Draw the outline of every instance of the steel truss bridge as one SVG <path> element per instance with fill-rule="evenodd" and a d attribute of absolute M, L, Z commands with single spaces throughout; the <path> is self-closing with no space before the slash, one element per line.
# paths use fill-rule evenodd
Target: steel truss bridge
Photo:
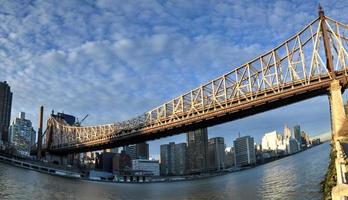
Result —
<path fill-rule="evenodd" d="M 47 121 L 46 138 L 43 149 L 53 154 L 65 154 L 89 151 L 121 146 L 159 138 L 181 133 L 201 127 L 206 127 L 230 121 L 265 111 L 316 96 L 327 94 L 330 84 L 334 79 L 338 80 L 343 88 L 347 87 L 348 67 L 348 26 L 328 17 L 324 16 L 324 12 L 320 9 L 318 18 L 312 21 L 301 30 L 278 46 L 223 75 L 177 97 L 145 113 L 130 120 L 104 125 L 81 127 L 67 125 L 64 121 L 51 116 Z"/>

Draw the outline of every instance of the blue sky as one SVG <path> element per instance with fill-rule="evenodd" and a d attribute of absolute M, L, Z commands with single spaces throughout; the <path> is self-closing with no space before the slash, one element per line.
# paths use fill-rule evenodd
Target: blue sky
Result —
<path fill-rule="evenodd" d="M 59 1 L 11 1 L 0 3 L 0 80 L 8 81 L 14 94 L 13 98 L 12 119 L 21 111 L 25 111 L 36 127 L 39 105 L 45 105 L 45 116 L 48 116 L 52 109 L 75 115 L 80 118 L 87 114 L 91 115 L 85 121 L 88 125 L 110 123 L 127 119 L 147 111 L 158 105 L 222 74 L 238 66 L 282 42 L 317 17 L 318 1 L 173 1 L 169 0 L 147 1 L 118 1 L 114 0 L 82 1 L 63 0 Z M 240 120 L 209 128 L 209 137 L 224 136 L 228 147 L 240 131 L 241 135 L 249 134 L 255 137 L 256 142 L 260 142 L 262 135 L 268 131 L 277 130 L 282 131 L 285 123 L 291 126 L 298 124 L 311 135 L 330 132 L 328 101 L 326 95 Z M 321 1 L 327 15 L 335 19 L 347 24 L 348 3 L 344 1 Z M 170 141 L 185 142 L 185 134 L 150 142 L 150 153 L 156 157 L 159 153 L 159 145 Z"/>

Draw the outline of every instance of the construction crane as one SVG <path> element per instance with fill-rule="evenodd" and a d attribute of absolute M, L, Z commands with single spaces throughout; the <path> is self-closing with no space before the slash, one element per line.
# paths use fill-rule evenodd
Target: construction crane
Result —
<path fill-rule="evenodd" d="M 81 126 L 82 122 L 90 115 L 88 113 L 80 122 L 78 119 L 78 117 L 76 121 L 76 126 Z"/>

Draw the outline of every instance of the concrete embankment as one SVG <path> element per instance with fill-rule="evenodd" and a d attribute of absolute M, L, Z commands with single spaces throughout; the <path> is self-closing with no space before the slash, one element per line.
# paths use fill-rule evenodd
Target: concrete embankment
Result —
<path fill-rule="evenodd" d="M 324 199 L 329 199 L 338 200 L 347 199 L 348 195 L 348 156 L 347 158 L 348 152 L 348 138 L 338 138 L 335 143 L 332 144 L 331 160 L 330 163 L 325 180 L 323 184 L 323 191 Z"/>
<path fill-rule="evenodd" d="M 80 173 L 54 168 L 47 166 L 42 165 L 39 163 L 31 162 L 27 161 L 23 161 L 13 158 L 0 155 L 0 161 L 4 163 L 10 164 L 17 167 L 23 168 L 40 172 L 54 175 L 72 178 L 80 178 L 82 177 Z"/>
<path fill-rule="evenodd" d="M 321 190 L 323 194 L 323 199 L 327 200 L 330 199 L 331 199 L 331 194 L 332 188 L 336 186 L 336 168 L 335 164 L 336 156 L 336 151 L 332 144 L 331 145 L 330 158 L 330 162 L 324 179 L 321 183 Z"/>

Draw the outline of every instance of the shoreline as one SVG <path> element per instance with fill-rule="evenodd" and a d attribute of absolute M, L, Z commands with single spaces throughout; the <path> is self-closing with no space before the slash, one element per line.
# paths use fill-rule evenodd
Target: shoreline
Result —
<path fill-rule="evenodd" d="M 323 143 L 295 153 L 290 155 L 283 156 L 273 160 L 253 166 L 248 166 L 240 168 L 231 168 L 223 171 L 217 172 L 208 173 L 199 175 L 175 176 L 165 177 L 158 177 L 148 176 L 142 181 L 118 180 L 113 179 L 113 180 L 94 179 L 87 177 L 81 172 L 76 172 L 69 170 L 65 169 L 61 169 L 55 166 L 50 166 L 40 162 L 28 160 L 22 160 L 11 157 L 11 155 L 6 155 L 0 154 L 0 162 L 5 164 L 24 169 L 35 171 L 46 174 L 66 178 L 79 179 L 79 180 L 91 182 L 113 183 L 136 184 L 159 183 L 167 182 L 166 183 L 174 182 L 191 181 L 198 180 L 220 176 L 242 171 L 255 168 L 290 156 L 295 155 L 325 143 L 324 141 Z M 138 177 L 136 176 L 129 176 L 129 175 L 125 177 Z"/>

